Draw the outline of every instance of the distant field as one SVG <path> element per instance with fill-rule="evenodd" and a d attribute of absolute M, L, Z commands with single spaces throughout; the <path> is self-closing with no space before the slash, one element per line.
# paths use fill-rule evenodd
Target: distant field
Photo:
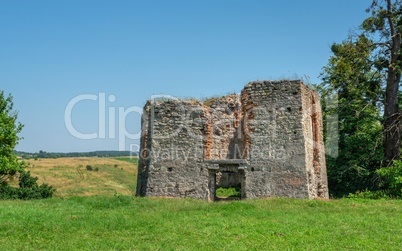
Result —
<path fill-rule="evenodd" d="M 138 158 L 136 157 L 116 157 L 113 159 L 115 159 L 128 162 L 133 164 L 138 165 Z"/>
<path fill-rule="evenodd" d="M 27 161 L 31 165 L 27 170 L 31 171 L 32 176 L 39 176 L 39 183 L 47 183 L 57 189 L 55 195 L 57 197 L 84 196 L 90 196 L 94 195 L 105 196 L 118 194 L 121 195 L 133 195 L 136 186 L 137 164 L 137 159 L 128 157 L 107 158 L 87 157 L 80 157 L 76 158 L 57 158 L 31 159 Z"/>

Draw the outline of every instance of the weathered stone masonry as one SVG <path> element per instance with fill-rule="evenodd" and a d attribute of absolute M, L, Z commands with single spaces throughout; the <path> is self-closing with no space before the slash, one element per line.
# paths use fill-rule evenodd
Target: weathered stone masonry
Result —
<path fill-rule="evenodd" d="M 323 142 L 321 107 L 318 94 L 299 81 L 254 81 L 246 85 L 239 96 L 234 94 L 224 97 L 207 100 L 203 103 L 193 100 L 158 100 L 148 101 L 144 108 L 142 120 L 142 131 L 140 157 L 138 171 L 137 196 L 191 197 L 202 199 L 215 200 L 215 187 L 241 185 L 241 198 L 252 198 L 277 196 L 303 198 L 328 198 L 327 180 Z"/>

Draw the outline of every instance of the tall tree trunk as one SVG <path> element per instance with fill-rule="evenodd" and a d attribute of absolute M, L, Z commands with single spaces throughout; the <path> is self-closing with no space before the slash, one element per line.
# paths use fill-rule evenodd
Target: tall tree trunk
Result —
<path fill-rule="evenodd" d="M 384 116 L 385 122 L 384 127 L 385 139 L 384 137 L 385 149 L 385 160 L 387 165 L 392 164 L 393 160 L 394 160 L 400 157 L 400 119 L 398 107 L 398 88 L 401 76 L 400 74 L 390 68 L 389 69 L 386 89 L 385 98 Z"/>
<path fill-rule="evenodd" d="M 389 166 L 396 159 L 400 157 L 400 119 L 398 105 L 398 91 L 401 78 L 401 61 L 400 57 L 401 45 L 401 33 L 396 28 L 392 16 L 393 16 L 391 0 L 387 0 L 387 20 L 389 24 L 392 39 L 390 48 L 391 50 L 388 71 L 385 96 L 384 117 L 384 130 L 385 136 L 384 140 L 385 146 L 385 160 Z"/>

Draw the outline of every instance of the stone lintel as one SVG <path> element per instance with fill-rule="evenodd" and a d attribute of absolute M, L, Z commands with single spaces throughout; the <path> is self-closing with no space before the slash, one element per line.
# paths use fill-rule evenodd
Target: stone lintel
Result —
<path fill-rule="evenodd" d="M 238 170 L 246 170 L 248 166 L 246 165 L 239 165 Z"/>
<path fill-rule="evenodd" d="M 212 164 L 207 167 L 209 169 L 207 170 L 214 171 L 218 171 L 219 169 L 219 165 L 217 164 Z"/>

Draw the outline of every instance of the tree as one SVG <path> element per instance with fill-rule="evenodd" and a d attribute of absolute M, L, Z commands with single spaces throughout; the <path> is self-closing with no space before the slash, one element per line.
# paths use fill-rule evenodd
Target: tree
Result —
<path fill-rule="evenodd" d="M 350 38 L 340 44 L 334 44 L 331 48 L 333 55 L 329 60 L 328 65 L 323 68 L 323 83 L 318 87 L 323 101 L 336 94 L 338 98 L 338 106 L 332 109 L 325 107 L 325 101 L 323 107 L 326 115 L 336 114 L 339 119 L 339 153 L 336 157 L 327 156 L 328 179 L 331 196 L 342 196 L 359 191 L 377 188 L 375 170 L 380 167 L 383 158 L 382 133 L 380 107 L 382 94 L 381 89 L 381 82 L 382 76 L 376 69 L 371 66 L 372 41 L 364 36 L 360 36 L 354 40 Z M 331 122 L 326 120 L 327 124 Z"/>
<path fill-rule="evenodd" d="M 13 100 L 11 95 L 5 97 L 4 92 L 0 90 L 0 199 L 36 199 L 53 197 L 52 196 L 55 190 L 52 186 L 45 184 L 37 185 L 37 177 L 31 177 L 30 172 L 24 171 L 25 164 L 16 157 L 15 148 L 18 142 L 21 138 L 18 137 L 18 133 L 22 130 L 23 125 L 17 121 L 18 112 L 13 111 Z M 7 181 L 18 173 L 19 175 L 19 187 L 17 188 L 9 185 Z"/>
<path fill-rule="evenodd" d="M 337 192 L 353 192 L 358 190 L 378 188 L 378 185 L 383 184 L 383 188 L 387 188 L 386 182 L 377 180 L 385 177 L 377 174 L 385 172 L 376 172 L 381 166 L 392 167 L 395 160 L 399 160 L 401 156 L 401 101 L 399 97 L 402 93 L 399 89 L 402 70 L 402 0 L 372 0 L 372 4 L 367 10 L 371 15 L 363 21 L 358 31 L 340 44 L 334 44 L 331 49 L 333 54 L 323 72 L 323 82 L 320 86 L 321 96 L 331 95 L 335 92 L 339 94 L 339 108 L 336 112 L 339 116 L 339 156 L 328 161 L 329 182 Z M 382 146 L 378 143 L 382 140 Z"/>
<path fill-rule="evenodd" d="M 383 129 L 384 133 L 384 157 L 387 165 L 390 165 L 395 159 L 399 159 L 401 153 L 400 150 L 401 144 L 400 140 L 401 134 L 401 114 L 398 105 L 398 95 L 402 69 L 401 45 L 402 19 L 402 2 L 399 0 L 393 2 L 390 0 L 383 1 L 373 0 L 371 7 L 367 11 L 371 11 L 371 16 L 364 21 L 361 27 L 365 35 L 371 37 L 377 41 L 373 45 L 373 50 L 375 53 L 373 62 L 381 66 L 378 70 L 385 72 L 385 76 L 384 81 L 385 85 L 384 114 L 384 125 Z"/>
<path fill-rule="evenodd" d="M 4 91 L 0 91 L 0 183 L 2 183 L 18 172 L 23 170 L 23 163 L 19 161 L 17 157 L 14 152 L 14 150 L 19 140 L 18 133 L 23 129 L 23 125 L 17 121 L 18 112 L 13 111 L 13 99 L 10 94 L 7 98 L 4 94 Z"/>

